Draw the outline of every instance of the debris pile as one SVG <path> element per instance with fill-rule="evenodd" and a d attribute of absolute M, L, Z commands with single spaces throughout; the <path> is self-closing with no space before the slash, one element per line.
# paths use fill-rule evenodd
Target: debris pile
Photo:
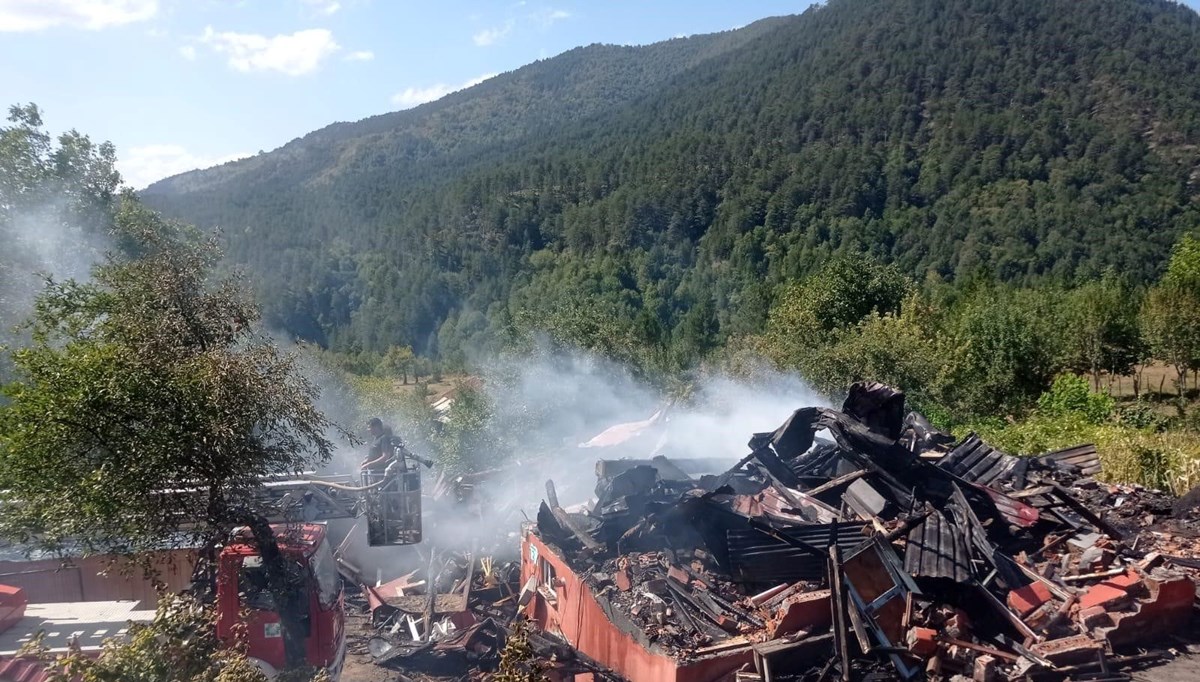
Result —
<path fill-rule="evenodd" d="M 360 601 L 370 617 L 373 634 L 366 642 L 366 649 L 375 663 L 387 667 L 419 670 L 432 676 L 455 674 L 467 669 L 486 671 L 495 669 L 508 634 L 506 626 L 517 611 L 515 582 L 519 567 L 514 563 L 496 565 L 490 556 L 479 557 L 455 552 L 440 553 L 430 548 L 426 567 L 375 586 L 360 583 Z"/>
<path fill-rule="evenodd" d="M 699 474 L 668 459 L 600 461 L 595 501 L 573 510 L 560 507 L 551 482 L 536 519 L 523 534 L 521 612 L 618 678 L 711 680 L 858 679 L 1131 679 L 1123 670 L 1169 656 L 1196 613 L 1200 511 L 1153 490 L 1096 481 L 1101 464 L 1093 447 L 1082 446 L 1037 457 L 1012 457 L 971 436 L 959 443 L 904 407 L 904 394 L 877 383 L 855 384 L 842 409 L 801 408 L 774 432 L 753 435 L 749 454 L 724 473 Z"/>

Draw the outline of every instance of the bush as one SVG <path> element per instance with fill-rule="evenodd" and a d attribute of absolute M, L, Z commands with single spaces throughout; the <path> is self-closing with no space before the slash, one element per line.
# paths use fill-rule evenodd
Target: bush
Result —
<path fill-rule="evenodd" d="M 1151 405 L 1140 399 L 1131 404 L 1119 407 L 1114 414 L 1114 422 L 1129 428 L 1159 432 L 1165 430 L 1167 426 L 1167 420 L 1157 413 Z"/>
<path fill-rule="evenodd" d="M 1068 373 L 1059 375 L 1048 390 L 1039 397 L 1037 404 L 1038 414 L 1049 416 L 1061 416 L 1069 414 L 1077 414 L 1093 424 L 1099 424 L 1112 420 L 1116 403 L 1110 395 L 1092 392 L 1087 380 L 1077 375 Z"/>

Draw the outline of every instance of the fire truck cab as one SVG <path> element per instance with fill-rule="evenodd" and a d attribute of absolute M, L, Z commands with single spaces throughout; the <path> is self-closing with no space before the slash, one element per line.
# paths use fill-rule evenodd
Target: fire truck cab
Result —
<path fill-rule="evenodd" d="M 346 653 L 346 641 L 343 591 L 325 526 L 321 524 L 272 525 L 285 559 L 303 583 L 307 597 L 308 611 L 305 619 L 307 662 L 314 667 L 326 668 L 335 681 L 340 674 Z M 245 623 L 249 657 L 270 677 L 286 666 L 280 618 L 266 585 L 266 575 L 261 556 L 247 534 L 238 536 L 222 550 L 218 560 L 216 600 L 218 637 L 226 641 L 233 640 L 235 627 L 241 622 Z"/>

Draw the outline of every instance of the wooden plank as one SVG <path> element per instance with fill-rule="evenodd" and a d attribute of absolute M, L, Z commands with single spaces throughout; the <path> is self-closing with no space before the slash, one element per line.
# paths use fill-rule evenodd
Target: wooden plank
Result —
<path fill-rule="evenodd" d="M 814 496 L 827 491 L 849 483 L 869 473 L 865 470 L 858 470 L 833 479 L 823 484 L 809 490 L 805 491 L 809 496 Z"/>
<path fill-rule="evenodd" d="M 988 590 L 982 586 L 978 586 L 977 589 L 993 607 L 997 612 L 1012 624 L 1014 628 L 1026 638 L 1038 642 L 1044 641 L 1045 638 L 1036 633 L 1018 617 L 1010 611 L 1006 605 L 1001 602 Z"/>
<path fill-rule="evenodd" d="M 696 649 L 693 653 L 701 656 L 710 654 L 726 652 L 754 647 L 756 642 L 741 636 L 713 645 Z"/>
<path fill-rule="evenodd" d="M 1076 597 L 1072 593 L 1028 567 L 1010 558 L 1006 557 L 1007 560 L 1014 565 L 1030 578 L 1042 584 L 1053 594 L 1061 599 L 1068 600 Z"/>
<path fill-rule="evenodd" d="M 1011 662 L 1015 662 L 1020 659 L 1016 655 L 993 648 L 945 636 L 938 636 L 939 641 L 969 649 L 994 656 Z"/>
<path fill-rule="evenodd" d="M 1055 486 L 1047 485 L 1013 492 L 1007 493 L 1009 497 L 1020 499 L 1038 495 L 1042 495 L 1053 492 Z"/>
<path fill-rule="evenodd" d="M 1054 483 L 1053 487 L 1058 498 L 1068 507 L 1091 523 L 1097 528 L 1115 540 L 1124 540 L 1124 535 L 1118 530 L 1109 524 L 1077 500 L 1066 490 Z"/>
<path fill-rule="evenodd" d="M 427 572 L 427 588 L 428 594 L 423 616 L 423 634 L 427 642 L 432 640 L 432 622 L 434 614 L 434 606 L 437 595 L 436 580 L 433 570 L 436 555 L 435 551 L 431 547 L 429 562 Z"/>
<path fill-rule="evenodd" d="M 834 543 L 829 549 L 829 577 L 832 594 L 831 602 L 833 626 L 837 656 L 840 661 L 841 669 L 841 679 L 845 682 L 850 682 L 851 676 L 850 658 L 848 651 L 846 618 L 846 603 L 841 569 L 840 548 Z"/>
<path fill-rule="evenodd" d="M 857 608 L 852 605 L 847 611 L 853 631 L 859 643 L 861 651 L 870 651 L 872 647 L 869 640 L 866 629 L 862 621 L 862 617 Z"/>

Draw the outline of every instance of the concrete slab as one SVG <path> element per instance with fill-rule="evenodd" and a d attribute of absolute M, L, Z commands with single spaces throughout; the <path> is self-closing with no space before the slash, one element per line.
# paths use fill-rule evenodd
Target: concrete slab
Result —
<path fill-rule="evenodd" d="M 40 631 L 45 631 L 44 645 L 52 652 L 65 652 L 73 638 L 78 640 L 80 648 L 86 651 L 99 649 L 104 639 L 127 635 L 129 622 L 147 622 L 153 619 L 156 611 L 152 608 L 147 609 L 140 601 L 106 601 L 98 602 L 28 604 L 25 616 L 10 629 L 0 635 L 0 655 L 13 655 Z"/>

